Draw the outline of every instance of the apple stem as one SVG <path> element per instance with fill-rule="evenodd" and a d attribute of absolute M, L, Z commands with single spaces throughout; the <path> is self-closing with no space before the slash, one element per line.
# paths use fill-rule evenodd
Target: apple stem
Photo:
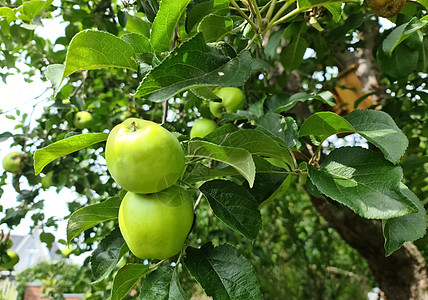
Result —
<path fill-rule="evenodd" d="M 138 128 L 137 127 L 135 122 L 132 122 L 131 125 L 131 130 L 129 131 L 133 132 L 137 131 Z"/>

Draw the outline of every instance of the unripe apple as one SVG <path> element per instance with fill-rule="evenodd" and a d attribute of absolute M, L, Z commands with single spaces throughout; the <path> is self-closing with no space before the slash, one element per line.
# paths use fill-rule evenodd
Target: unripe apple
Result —
<path fill-rule="evenodd" d="M 406 2 L 406 0 L 366 0 L 368 5 L 378 16 L 386 18 L 390 18 L 395 16 L 399 13 Z"/>
<path fill-rule="evenodd" d="M 19 261 L 19 257 L 16 252 L 10 250 L 6 252 L 8 253 L 7 254 L 11 259 L 10 261 L 6 263 L 2 263 L 1 266 L 2 268 L 7 269 L 12 269 Z"/>
<path fill-rule="evenodd" d="M 153 122 L 135 118 L 129 118 L 122 123 L 114 127 L 110 133 L 107 140 L 105 155 L 107 166 L 111 175 L 120 186 L 130 192 L 147 194 L 150 193 L 156 193 L 173 185 L 183 173 L 185 165 L 185 158 L 183 149 L 175 136 L 163 127 Z"/>
<path fill-rule="evenodd" d="M 71 245 L 67 245 L 61 252 L 61 253 L 63 256 L 68 258 L 74 251 L 73 247 Z"/>
<path fill-rule="evenodd" d="M 92 116 L 89 112 L 85 111 L 80 111 L 76 113 L 74 120 L 74 126 L 78 129 L 83 129 L 89 127 L 92 121 Z"/>
<path fill-rule="evenodd" d="M 19 152 L 11 152 L 5 156 L 2 162 L 3 167 L 6 172 L 15 173 L 19 173 L 23 170 L 27 156 L 25 153 Z"/>
<path fill-rule="evenodd" d="M 224 112 L 229 113 L 235 113 L 239 110 L 243 109 L 246 104 L 246 99 L 244 93 L 240 89 L 233 87 L 226 87 L 216 90 L 214 90 L 214 94 L 218 96 L 223 101 L 219 102 L 212 101 L 209 103 L 210 111 L 215 117 L 220 118 Z"/>
<path fill-rule="evenodd" d="M 198 137 L 202 138 L 212 132 L 218 127 L 216 122 L 212 120 L 208 119 L 200 119 L 196 120 L 190 132 L 190 137 L 193 138 Z"/>
<path fill-rule="evenodd" d="M 189 192 L 178 186 L 173 186 L 158 193 L 148 194 L 139 194 L 128 192 L 123 199 L 120 206 L 118 219 L 121 232 L 129 248 L 134 255 L 142 259 L 163 259 L 168 258 L 178 253 L 182 247 L 193 224 L 193 208 Z"/>

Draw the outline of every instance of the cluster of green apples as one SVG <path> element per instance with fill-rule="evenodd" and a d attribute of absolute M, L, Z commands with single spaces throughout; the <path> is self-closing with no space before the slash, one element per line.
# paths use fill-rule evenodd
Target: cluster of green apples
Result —
<path fill-rule="evenodd" d="M 122 234 L 129 248 L 134 255 L 142 259 L 165 259 L 178 253 L 182 247 L 193 224 L 193 208 L 190 193 L 175 183 L 184 171 L 185 163 L 184 151 L 176 137 L 170 132 L 161 126 L 153 122 L 135 118 L 129 118 L 122 123 L 114 127 L 108 136 L 105 155 L 108 170 L 117 183 L 127 192 L 123 199 L 119 209 L 119 226 Z"/>
<path fill-rule="evenodd" d="M 221 102 L 211 101 L 209 104 L 209 109 L 212 115 L 216 118 L 220 118 L 225 113 L 231 114 L 243 109 L 246 104 L 246 99 L 244 94 L 239 88 L 231 87 L 224 87 L 213 91 L 214 94 L 220 98 Z M 204 118 L 196 121 L 195 122 L 191 130 L 190 135 L 191 138 L 199 137 L 202 138 L 212 132 L 218 127 L 216 122 L 213 120 Z"/>

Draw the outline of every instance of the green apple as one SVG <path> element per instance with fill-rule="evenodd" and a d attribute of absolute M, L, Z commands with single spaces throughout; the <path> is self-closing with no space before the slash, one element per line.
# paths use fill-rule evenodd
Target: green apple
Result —
<path fill-rule="evenodd" d="M 193 208 L 189 193 L 184 189 L 175 185 L 161 192 L 150 194 L 139 194 L 128 192 L 123 199 L 120 206 L 118 219 L 121 232 L 129 248 L 134 255 L 142 259 L 164 259 L 172 256 L 178 253 L 182 247 L 193 224 Z"/>
<path fill-rule="evenodd" d="M 15 173 L 19 173 L 23 170 L 27 156 L 25 153 L 19 152 L 11 152 L 5 156 L 2 162 L 3 167 L 6 172 Z"/>
<path fill-rule="evenodd" d="M 108 137 L 106 146 L 105 157 L 110 174 L 121 187 L 130 192 L 147 194 L 150 193 L 156 193 L 173 185 L 183 173 L 185 165 L 185 158 L 183 149 L 175 136 L 167 130 L 154 122 L 135 118 L 130 118 L 113 128 Z"/>
<path fill-rule="evenodd" d="M 8 257 L 9 256 L 11 260 L 10 261 L 6 263 L 2 263 L 1 266 L 2 268 L 7 269 L 12 269 L 19 261 L 19 257 L 16 252 L 10 250 L 8 251 L 7 252 Z"/>
<path fill-rule="evenodd" d="M 42 183 L 42 187 L 43 189 L 47 189 L 53 185 L 53 171 L 49 171 L 46 175 L 46 176 L 42 178 L 41 183 Z"/>
<path fill-rule="evenodd" d="M 72 254 L 74 250 L 72 246 L 71 245 L 67 245 L 61 252 L 61 253 L 64 257 L 68 257 Z"/>
<path fill-rule="evenodd" d="M 83 129 L 89 127 L 92 121 L 92 116 L 89 112 L 85 111 L 80 111 L 76 113 L 74 120 L 74 126 L 78 129 Z"/>
<path fill-rule="evenodd" d="M 200 119 L 196 120 L 190 132 L 190 137 L 193 138 L 198 137 L 202 138 L 212 132 L 218 127 L 216 122 L 212 120 L 208 119 Z"/>
<path fill-rule="evenodd" d="M 211 101 L 209 105 L 211 113 L 219 119 L 224 112 L 229 113 L 235 113 L 239 110 L 243 109 L 246 104 L 246 99 L 244 93 L 240 89 L 233 87 L 226 87 L 220 89 L 214 90 L 214 94 L 218 96 L 223 101 L 217 102 Z"/>

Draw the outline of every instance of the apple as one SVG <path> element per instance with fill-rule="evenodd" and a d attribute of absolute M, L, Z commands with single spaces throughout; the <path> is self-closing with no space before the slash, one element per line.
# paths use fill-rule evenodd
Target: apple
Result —
<path fill-rule="evenodd" d="M 82 129 L 86 128 L 91 125 L 92 120 L 92 116 L 89 112 L 85 111 L 80 111 L 76 113 L 74 120 L 74 126 L 78 129 Z"/>
<path fill-rule="evenodd" d="M 150 194 L 140 194 L 128 192 L 123 199 L 120 206 L 118 219 L 121 232 L 129 248 L 134 255 L 142 259 L 163 259 L 168 258 L 178 253 L 182 247 L 192 226 L 194 217 L 192 203 L 189 192 L 178 186 L 175 185 L 161 192 Z"/>
<path fill-rule="evenodd" d="M 173 185 L 183 173 L 185 165 L 185 159 L 184 152 L 177 138 L 167 130 L 154 122 L 135 118 L 130 118 L 113 128 L 108 137 L 106 146 L 105 157 L 110 174 L 121 187 L 130 192 L 146 194 L 151 193 L 156 193 Z"/>
<path fill-rule="evenodd" d="M 46 190 L 47 189 L 53 185 L 53 171 L 49 171 L 46 175 L 46 176 L 42 178 L 41 182 L 42 184 L 42 188 Z"/>
<path fill-rule="evenodd" d="M 74 250 L 72 246 L 71 245 L 67 245 L 61 252 L 61 253 L 64 257 L 68 257 L 72 254 Z"/>
<path fill-rule="evenodd" d="M 19 173 L 23 170 L 27 156 L 25 153 L 19 152 L 11 152 L 5 156 L 2 162 L 3 167 L 6 172 L 15 173 Z"/>
<path fill-rule="evenodd" d="M 209 105 L 211 113 L 219 119 L 224 112 L 229 113 L 235 113 L 239 110 L 243 109 L 246 104 L 246 99 L 244 93 L 240 89 L 233 87 L 227 87 L 219 89 L 213 91 L 215 95 L 217 95 L 223 101 L 217 102 L 211 101 Z"/>
<path fill-rule="evenodd" d="M 19 261 L 19 257 L 16 252 L 10 250 L 6 252 L 8 253 L 7 254 L 11 259 L 10 261 L 6 263 L 2 263 L 1 266 L 2 268 L 7 269 L 12 269 Z"/>
<path fill-rule="evenodd" d="M 190 136 L 191 138 L 198 137 L 202 138 L 212 132 L 218 127 L 216 122 L 212 120 L 208 119 L 200 119 L 196 120 L 190 132 Z"/>

